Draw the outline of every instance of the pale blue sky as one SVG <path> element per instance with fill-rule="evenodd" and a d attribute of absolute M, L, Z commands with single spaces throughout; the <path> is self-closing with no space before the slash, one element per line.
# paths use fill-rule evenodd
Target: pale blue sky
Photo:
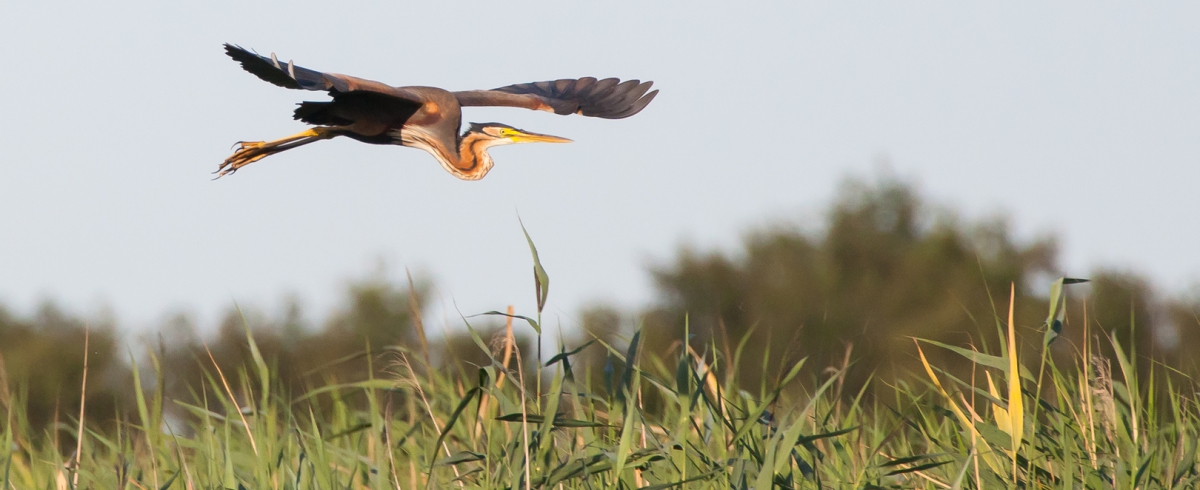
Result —
<path fill-rule="evenodd" d="M 382 257 L 394 278 L 406 267 L 430 273 L 440 287 L 437 301 L 473 313 L 512 304 L 532 309 L 530 261 L 517 222 L 518 211 L 539 246 L 553 282 L 548 310 L 568 324 L 580 305 L 598 299 L 639 306 L 652 297 L 645 264 L 668 259 L 680 243 L 730 248 L 747 229 L 784 218 L 818 225 L 823 207 L 846 175 L 870 176 L 881 159 L 933 198 L 973 217 L 1009 212 L 1023 237 L 1058 232 L 1068 273 L 1080 275 L 1102 263 L 1145 271 L 1168 293 L 1200 282 L 1200 3 L 903 2 L 739 3 L 597 2 L 346 2 L 279 2 L 273 5 L 211 2 L 0 2 L 0 302 L 25 312 L 43 298 L 55 298 L 86 315 L 109 305 L 123 323 L 150 327 L 168 310 L 187 309 L 209 321 L 233 299 L 272 310 L 291 292 L 310 303 L 315 318 L 337 302 L 347 279 L 366 275 Z M 481 182 L 458 182 L 422 151 L 341 141 L 321 142 L 253 164 L 229 179 L 208 180 L 234 141 L 277 138 L 303 128 L 290 118 L 294 102 L 323 99 L 324 94 L 282 90 L 245 73 L 221 51 L 227 41 L 309 67 L 404 85 L 470 89 L 565 77 L 610 76 L 654 80 L 661 95 L 639 116 L 614 121 L 504 109 L 468 110 L 465 121 L 502 121 L 520 128 L 573 138 L 571 145 L 524 145 L 493 150 L 497 167 Z"/>

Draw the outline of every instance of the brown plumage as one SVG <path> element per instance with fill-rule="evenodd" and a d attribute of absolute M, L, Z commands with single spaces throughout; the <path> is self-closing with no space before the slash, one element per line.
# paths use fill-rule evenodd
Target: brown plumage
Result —
<path fill-rule="evenodd" d="M 434 87 L 394 87 L 378 82 L 345 75 L 319 72 L 277 60 L 274 54 L 264 57 L 226 43 L 226 53 L 247 71 L 270 83 L 287 88 L 329 92 L 332 100 L 324 102 L 302 102 L 294 113 L 294 119 L 316 126 L 296 135 L 269 142 L 240 142 L 239 150 L 219 165 L 218 177 L 233 173 L 244 166 L 273 154 L 320 140 L 343 136 L 374 144 L 395 144 L 423 149 L 431 153 L 448 172 L 463 180 L 477 180 L 485 176 L 494 164 L 486 149 L 499 145 L 528 142 L 570 142 L 564 138 L 528 132 L 499 123 L 473 124 L 460 135 L 461 106 L 502 106 L 613 119 L 629 117 L 644 109 L 659 91 L 650 91 L 652 82 L 624 81 L 613 78 L 600 80 L 590 77 L 512 85 L 495 89 L 452 92 Z"/>

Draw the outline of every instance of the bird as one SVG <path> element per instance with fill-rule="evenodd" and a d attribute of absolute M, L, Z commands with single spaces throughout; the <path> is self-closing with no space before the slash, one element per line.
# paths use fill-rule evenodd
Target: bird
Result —
<path fill-rule="evenodd" d="M 365 143 L 397 145 L 421 149 L 433 155 L 445 170 L 459 179 L 471 181 L 482 179 L 492 168 L 494 162 L 488 152 L 490 147 L 519 143 L 568 143 L 570 139 L 522 130 L 503 123 L 472 123 L 461 133 L 461 107 L 488 106 L 512 107 L 546 111 L 562 115 L 574 114 L 609 119 L 622 119 L 641 112 L 657 95 L 658 90 L 649 91 L 654 82 L 588 77 L 516 84 L 489 90 L 449 91 L 438 87 L 416 86 L 393 87 L 380 82 L 346 75 L 321 72 L 295 65 L 291 60 L 282 64 L 274 53 L 266 57 L 232 44 L 224 44 L 226 54 L 250 73 L 265 81 L 284 88 L 327 92 L 332 100 L 299 102 L 293 117 L 312 126 L 305 131 L 273 141 L 243 141 L 235 143 L 236 151 L 219 165 L 216 179 L 234 173 L 245 166 L 271 155 L 322 140 L 343 136 Z"/>

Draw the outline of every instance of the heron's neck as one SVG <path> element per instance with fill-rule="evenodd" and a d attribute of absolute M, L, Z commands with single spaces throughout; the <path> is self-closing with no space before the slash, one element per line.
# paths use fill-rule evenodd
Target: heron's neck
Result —
<path fill-rule="evenodd" d="M 480 180 L 489 172 L 493 165 L 493 161 L 487 151 L 490 144 L 493 140 L 482 134 L 474 132 L 470 132 L 458 138 L 457 147 L 452 150 L 448 143 L 420 132 L 407 129 L 402 133 L 402 145 L 422 149 L 433 155 L 439 162 L 445 170 L 462 180 Z"/>

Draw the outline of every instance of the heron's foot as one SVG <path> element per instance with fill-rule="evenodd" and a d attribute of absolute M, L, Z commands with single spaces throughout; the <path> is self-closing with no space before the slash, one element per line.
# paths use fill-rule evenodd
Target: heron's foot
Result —
<path fill-rule="evenodd" d="M 336 137 L 339 133 L 338 128 L 316 127 L 288 137 L 268 142 L 258 141 L 247 142 L 243 141 L 236 144 L 237 150 L 228 158 L 223 161 L 216 172 L 217 178 L 234 173 L 240 168 L 262 159 L 270 155 L 321 140 Z"/>
<path fill-rule="evenodd" d="M 216 172 L 218 178 L 234 173 L 242 167 L 266 157 L 271 154 L 276 153 L 272 149 L 279 145 L 271 145 L 263 141 L 247 142 L 237 142 L 238 149 L 229 157 L 222 162 Z"/>

